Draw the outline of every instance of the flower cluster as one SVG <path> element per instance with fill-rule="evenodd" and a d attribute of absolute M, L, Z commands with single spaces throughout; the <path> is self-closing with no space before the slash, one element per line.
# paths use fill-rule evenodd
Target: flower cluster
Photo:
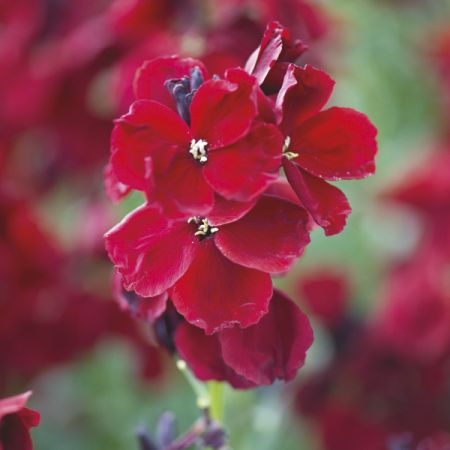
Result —
<path fill-rule="evenodd" d="M 106 185 L 111 197 L 117 201 L 132 189 L 143 192 L 147 201 L 105 235 L 106 248 L 124 287 L 143 301 L 159 305 L 168 299 L 182 319 L 175 333 L 175 346 L 200 379 L 226 379 L 239 388 L 271 383 L 275 378 L 290 380 L 304 361 L 305 353 L 312 341 L 312 333 L 307 319 L 294 303 L 272 287 L 271 276 L 288 272 L 310 241 L 309 233 L 317 224 L 329 235 L 339 233 L 344 227 L 350 208 L 344 193 L 329 182 L 341 179 L 359 179 L 373 173 L 376 150 L 376 129 L 363 114 L 347 108 L 334 107 L 323 109 L 332 93 L 334 82 L 326 73 L 309 65 L 299 66 L 293 63 L 307 48 L 302 42 L 292 39 L 287 29 L 276 22 L 270 22 L 259 46 L 250 56 L 244 68 L 228 68 L 222 76 L 209 75 L 203 63 L 195 59 L 170 56 L 146 61 L 137 72 L 134 83 L 135 100 L 128 113 L 116 120 L 112 136 L 111 160 L 106 170 Z M 205 349 L 199 356 L 198 345 Z M 279 174 L 283 167 L 286 178 Z"/>

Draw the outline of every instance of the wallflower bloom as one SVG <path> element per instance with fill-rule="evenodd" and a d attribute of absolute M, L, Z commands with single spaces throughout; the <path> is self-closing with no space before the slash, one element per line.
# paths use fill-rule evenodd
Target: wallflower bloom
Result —
<path fill-rule="evenodd" d="M 242 328 L 256 323 L 267 311 L 272 292 L 270 273 L 280 273 L 288 270 L 310 241 L 307 228 L 308 216 L 303 209 L 276 196 L 263 195 L 256 203 L 230 202 L 218 199 L 215 207 L 207 217 L 193 217 L 189 219 L 168 220 L 157 206 L 144 205 L 127 216 L 124 220 L 105 235 L 106 245 L 109 255 L 122 277 L 125 287 L 144 297 L 158 296 L 171 288 L 171 297 L 176 308 L 188 321 L 210 333 L 239 324 Z"/>
<path fill-rule="evenodd" d="M 326 236 L 338 233 L 344 228 L 347 216 L 351 211 L 345 194 L 327 181 L 363 178 L 374 173 L 375 169 L 374 157 L 377 151 L 376 135 L 377 131 L 365 115 L 348 108 L 334 107 L 321 111 L 327 102 L 332 92 L 334 82 L 326 73 L 310 66 L 298 67 L 292 64 L 288 69 L 276 100 L 276 109 L 279 125 L 285 136 L 285 140 L 283 165 L 287 178 L 304 206 L 316 221 L 324 229 Z"/>
<path fill-rule="evenodd" d="M 115 176 L 119 182 L 134 189 L 145 191 L 150 201 L 160 203 L 169 216 L 205 215 L 212 209 L 216 192 L 229 200 L 246 201 L 254 199 L 277 177 L 281 161 L 282 136 L 274 125 L 254 121 L 257 114 L 255 79 L 241 69 L 229 69 L 223 79 L 204 80 L 205 73 L 201 64 L 189 59 L 184 60 L 174 57 L 156 59 L 144 65 L 138 74 L 135 87 L 138 100 L 133 104 L 129 112 L 117 121 L 112 137 L 111 176 Z"/>
<path fill-rule="evenodd" d="M 36 411 L 26 408 L 25 405 L 31 395 L 31 391 L 18 395 L 2 399 L 0 399 L 0 448 L 3 450 L 32 450 L 33 446 L 30 434 L 30 428 L 38 426 L 40 421 L 40 414 Z"/>

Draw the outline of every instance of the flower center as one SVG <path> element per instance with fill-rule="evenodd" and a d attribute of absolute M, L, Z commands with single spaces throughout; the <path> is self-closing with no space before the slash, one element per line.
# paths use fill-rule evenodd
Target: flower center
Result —
<path fill-rule="evenodd" d="M 198 237 L 199 237 L 200 240 L 206 239 L 205 238 L 210 236 L 220 230 L 219 229 L 219 228 L 211 225 L 208 220 L 207 218 L 204 218 L 196 216 L 188 219 L 188 223 L 193 223 L 197 225 L 197 230 L 194 235 Z"/>
<path fill-rule="evenodd" d="M 196 141 L 197 140 L 193 139 L 191 141 L 189 153 L 193 156 L 194 159 L 199 161 L 201 165 L 206 163 L 208 159 L 207 154 L 207 146 L 208 144 L 206 140 L 200 139 Z"/>

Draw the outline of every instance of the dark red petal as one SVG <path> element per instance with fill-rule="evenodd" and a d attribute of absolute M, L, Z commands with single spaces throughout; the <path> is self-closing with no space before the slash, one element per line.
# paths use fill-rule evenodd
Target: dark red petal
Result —
<path fill-rule="evenodd" d="M 213 206 L 214 202 L 214 192 L 203 176 L 203 167 L 196 161 L 191 156 L 187 150 L 184 152 L 178 152 L 169 166 L 164 172 L 159 174 L 158 180 L 156 180 L 160 200 L 164 196 L 166 201 L 164 203 L 170 202 L 174 205 L 176 209 L 188 216 L 194 216 L 198 215 L 203 216 L 207 215 Z"/>
<path fill-rule="evenodd" d="M 29 428 L 38 426 L 40 421 L 40 415 L 38 412 L 25 407 L 25 405 L 31 395 L 31 391 L 14 396 L 0 399 L 0 448 L 15 450 L 32 450 L 33 447 L 30 435 Z"/>
<path fill-rule="evenodd" d="M 273 64 L 278 58 L 282 50 L 282 40 L 281 33 L 276 33 L 275 26 L 274 27 L 275 21 L 268 24 L 260 45 L 249 57 L 245 65 L 245 70 L 249 73 L 256 77 L 259 85 L 263 83 Z"/>
<path fill-rule="evenodd" d="M 147 298 L 141 297 L 134 293 L 140 300 L 136 306 L 135 313 L 136 317 L 145 321 L 148 323 L 152 324 L 165 312 L 167 304 L 168 296 L 167 292 L 165 292 L 155 297 Z"/>
<path fill-rule="evenodd" d="M 288 201 L 297 205 L 302 206 L 302 204 L 287 180 L 284 178 L 280 178 L 270 185 L 265 192 L 265 194 L 272 196 L 278 197 L 284 200 Z"/>
<path fill-rule="evenodd" d="M 41 417 L 40 413 L 34 410 L 24 407 L 18 414 L 23 424 L 28 428 L 36 427 L 40 424 L 41 418 Z"/>
<path fill-rule="evenodd" d="M 299 155 L 295 160 L 301 167 L 312 174 L 329 180 L 350 179 L 356 179 L 363 178 L 376 172 L 374 159 L 377 152 L 377 145 L 376 138 L 377 130 L 365 115 L 352 109 L 333 107 L 312 117 L 295 129 L 291 136 L 291 150 Z"/>
<path fill-rule="evenodd" d="M 0 448 L 6 450 L 33 450 L 33 446 L 30 433 L 18 414 L 12 414 L 5 417 L 2 421 L 1 425 L 0 444 Z"/>
<path fill-rule="evenodd" d="M 158 208 L 150 206 L 144 206 L 132 212 L 105 235 L 106 249 L 118 272 L 122 275 L 124 285 L 127 290 L 133 290 L 138 294 L 144 297 L 153 297 L 161 294 L 171 287 L 185 273 L 195 256 L 198 241 L 193 239 L 192 228 L 185 222 L 179 222 L 171 225 Z"/>
<path fill-rule="evenodd" d="M 277 178 L 279 169 L 281 165 L 281 160 L 283 137 L 276 127 L 272 125 L 259 123 L 253 126 L 247 136 L 230 146 L 215 150 L 210 152 L 208 161 L 204 168 L 204 175 L 208 183 L 221 195 L 231 200 L 246 201 L 253 199 L 262 192 L 271 182 Z"/>
<path fill-rule="evenodd" d="M 190 107 L 192 127 L 192 132 L 196 139 L 206 140 L 210 149 L 218 148 L 230 145 L 246 135 L 257 112 L 256 103 L 256 87 L 254 78 L 247 74 L 242 69 L 235 69 L 227 72 L 227 80 L 209 80 L 202 84 L 194 96 Z"/>
<path fill-rule="evenodd" d="M 276 100 L 276 111 L 280 122 L 280 126 L 286 136 L 290 135 L 293 130 L 306 119 L 318 113 L 325 105 L 331 96 L 335 82 L 326 73 L 311 66 L 299 67 L 291 64 L 288 69 L 284 78 L 282 86 Z"/>
<path fill-rule="evenodd" d="M 255 385 L 238 374 L 225 363 L 222 357 L 220 344 L 218 334 L 210 335 L 206 335 L 203 330 L 187 323 L 181 323 L 176 331 L 175 338 L 176 347 L 181 357 L 189 366 L 198 380 L 207 381 L 213 380 L 222 381 L 226 381 L 231 384 L 234 388 L 245 388 L 254 387 Z"/>
<path fill-rule="evenodd" d="M 190 130 L 186 123 L 174 112 L 162 104 L 155 101 L 143 100 L 139 100 L 132 104 L 129 112 L 115 122 L 137 128 L 145 127 L 152 131 L 154 130 L 161 139 L 174 144 L 183 145 L 190 140 Z"/>
<path fill-rule="evenodd" d="M 295 61 L 308 47 L 298 40 L 292 41 L 289 31 L 278 22 L 272 21 L 267 26 L 263 36 L 259 47 L 252 54 L 247 61 L 245 67 L 246 71 L 254 75 L 266 94 L 269 95 L 276 93 L 280 87 L 287 67 L 286 63 Z"/>
<path fill-rule="evenodd" d="M 142 99 L 155 100 L 175 110 L 176 110 L 175 102 L 164 85 L 165 81 L 169 79 L 178 79 L 184 76 L 190 76 L 190 70 L 198 66 L 202 73 L 205 80 L 207 76 L 206 70 L 202 62 L 191 58 L 180 58 L 175 55 L 173 56 L 161 57 L 147 61 L 137 70 L 134 82 L 134 90 L 136 99 Z"/>
<path fill-rule="evenodd" d="M 280 178 L 270 185 L 264 193 L 268 195 L 277 197 L 294 204 L 304 208 L 302 203 L 295 192 L 292 188 L 286 178 Z M 310 214 L 308 214 L 308 223 L 305 228 L 310 232 L 318 226 Z"/>
<path fill-rule="evenodd" d="M 258 85 L 257 90 L 257 103 L 258 111 L 257 120 L 261 120 L 262 122 L 271 123 L 275 124 L 277 122 L 277 118 L 275 112 L 275 104 L 274 100 L 270 97 L 266 96 Z"/>
<path fill-rule="evenodd" d="M 208 213 L 207 217 L 210 223 L 213 225 L 219 226 L 236 221 L 245 215 L 255 204 L 256 200 L 248 201 L 250 202 L 241 202 L 230 200 L 225 199 L 218 195 L 216 195 L 213 209 Z"/>
<path fill-rule="evenodd" d="M 307 228 L 308 216 L 305 210 L 290 202 L 271 196 L 263 196 L 249 213 L 239 220 L 220 228 L 215 237 L 216 245 L 226 257 L 238 264 L 266 272 L 277 273 L 287 271 L 302 253 L 310 240 Z"/>
<path fill-rule="evenodd" d="M 118 180 L 111 163 L 108 163 L 104 170 L 104 179 L 105 189 L 110 199 L 114 202 L 118 202 L 129 193 L 131 189 L 127 186 L 122 183 Z"/>
<path fill-rule="evenodd" d="M 160 165 L 159 161 L 163 159 L 170 159 L 173 154 L 180 146 L 184 146 L 188 150 L 189 146 L 190 132 L 188 127 L 177 114 L 162 104 L 152 101 L 141 100 L 134 103 L 131 108 L 129 113 L 117 120 L 112 135 L 112 148 L 111 163 L 114 174 L 121 183 L 136 189 L 143 190 L 147 189 L 145 158 L 149 156 L 156 159 L 152 165 Z"/>
<path fill-rule="evenodd" d="M 284 158 L 283 166 L 288 180 L 304 207 L 311 215 L 318 225 L 324 229 L 326 235 L 332 235 L 341 232 L 345 226 L 347 217 L 350 213 L 351 209 L 347 199 L 343 192 L 336 187 L 321 179 L 311 175 L 299 168 L 296 164 Z"/>
<path fill-rule="evenodd" d="M 307 317 L 294 302 L 276 289 L 270 303 L 269 312 L 255 325 L 242 330 L 236 327 L 222 331 L 219 336 L 224 361 L 239 374 L 259 385 L 272 384 L 277 378 L 288 382 L 294 378 L 299 368 L 303 366 L 306 358 L 306 353 L 313 341 L 313 332 Z"/>
<path fill-rule="evenodd" d="M 165 312 L 167 304 L 168 296 L 167 291 L 155 297 L 147 298 L 141 297 L 133 291 L 126 291 L 123 287 L 122 282 L 122 278 L 116 270 L 114 273 L 113 286 L 113 294 L 121 309 L 128 312 L 132 317 L 140 319 L 152 324 Z"/>
<path fill-rule="evenodd" d="M 10 414 L 17 413 L 24 408 L 29 398 L 32 394 L 31 390 L 24 393 L 6 398 L 0 399 L 0 420 L 5 416 Z"/>
<path fill-rule="evenodd" d="M 173 302 L 176 308 L 190 323 L 204 329 L 206 333 L 210 334 L 235 325 L 246 327 L 258 322 L 267 311 L 269 300 L 272 294 L 272 283 L 269 275 L 258 271 L 240 266 L 230 261 L 222 255 L 216 247 L 213 238 L 209 238 L 200 243 L 197 256 L 184 276 L 175 284 L 172 294 Z"/>

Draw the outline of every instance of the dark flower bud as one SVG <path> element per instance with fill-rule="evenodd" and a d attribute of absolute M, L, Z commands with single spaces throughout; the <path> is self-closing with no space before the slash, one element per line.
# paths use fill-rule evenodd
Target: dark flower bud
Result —
<path fill-rule="evenodd" d="M 164 448 L 171 444 L 175 437 L 176 433 L 176 422 L 175 415 L 171 412 L 167 411 L 162 414 L 159 419 L 156 430 L 156 439 L 160 446 Z"/>
<path fill-rule="evenodd" d="M 190 124 L 190 113 L 189 109 L 191 98 L 189 95 L 191 93 L 190 82 L 189 78 L 186 76 L 180 79 L 170 79 L 165 82 L 165 86 L 169 91 L 176 103 L 177 110 L 181 118 L 188 124 Z"/>
<path fill-rule="evenodd" d="M 175 331 L 179 323 L 183 320 L 172 305 L 169 305 L 165 313 L 155 321 L 153 326 L 156 337 L 160 345 L 167 349 L 172 354 L 177 351 L 174 340 Z"/>
<path fill-rule="evenodd" d="M 224 448 L 226 441 L 227 436 L 225 431 L 218 423 L 214 421 L 210 421 L 209 425 L 208 425 L 207 429 L 202 437 L 202 442 L 205 447 L 210 448 L 217 450 Z"/>
<path fill-rule="evenodd" d="M 200 68 L 196 66 L 190 70 L 190 77 L 186 76 L 179 79 L 169 79 L 165 82 L 165 86 L 175 101 L 176 103 L 177 110 L 181 118 L 189 125 L 191 120 L 189 109 L 193 96 L 200 86 L 205 82 Z"/>
<path fill-rule="evenodd" d="M 199 67 L 194 67 L 191 71 L 191 79 L 190 83 L 191 91 L 195 91 L 196 90 L 203 84 L 204 80 L 202 73 Z"/>
<path fill-rule="evenodd" d="M 161 449 L 154 441 L 147 429 L 144 425 L 140 425 L 136 430 L 136 434 L 139 442 L 139 446 L 140 450 L 161 450 Z"/>

